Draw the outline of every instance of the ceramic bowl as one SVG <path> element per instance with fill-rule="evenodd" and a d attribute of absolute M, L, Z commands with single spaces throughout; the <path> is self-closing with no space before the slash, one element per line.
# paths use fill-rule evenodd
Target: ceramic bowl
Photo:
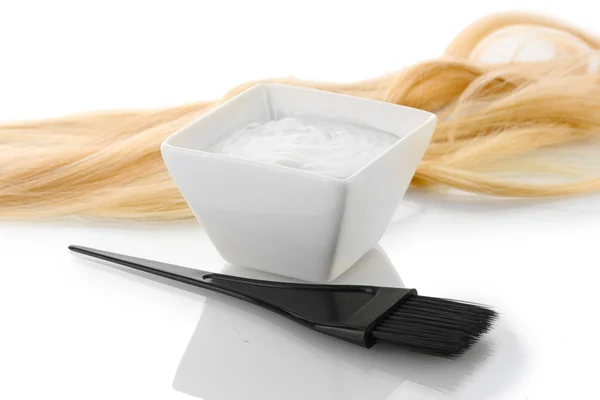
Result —
<path fill-rule="evenodd" d="M 220 254 L 229 263 L 303 280 L 317 282 L 327 282 L 336 278 L 375 246 L 381 238 L 410 182 L 430 140 L 436 124 L 436 115 L 422 110 L 372 100 L 311 89 L 274 84 L 259 84 L 241 93 L 203 115 L 165 140 L 161 149 L 167 168 L 186 201 Z M 391 133 L 399 137 L 398 141 L 347 179 L 340 179 L 282 166 L 246 160 L 206 151 L 220 136 L 251 122 L 264 122 L 285 117 L 303 115 L 318 116 L 371 127 Z"/>

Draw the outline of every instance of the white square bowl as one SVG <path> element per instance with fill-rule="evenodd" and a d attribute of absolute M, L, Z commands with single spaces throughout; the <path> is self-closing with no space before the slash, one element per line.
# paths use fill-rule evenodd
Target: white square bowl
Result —
<path fill-rule="evenodd" d="M 161 148 L 163 158 L 172 177 L 195 216 L 204 227 L 210 239 L 223 258 L 232 264 L 313 282 L 327 282 L 333 280 L 356 262 L 380 240 L 410 182 L 432 136 L 437 120 L 435 115 L 422 110 L 366 99 L 316 90 L 273 84 L 260 84 L 245 91 L 200 117 L 165 140 Z M 251 122 L 264 122 L 289 116 L 304 115 L 325 117 L 347 123 L 368 126 L 394 134 L 401 138 L 380 155 L 347 179 L 340 179 L 282 166 L 245 160 L 206 151 L 220 136 Z"/>

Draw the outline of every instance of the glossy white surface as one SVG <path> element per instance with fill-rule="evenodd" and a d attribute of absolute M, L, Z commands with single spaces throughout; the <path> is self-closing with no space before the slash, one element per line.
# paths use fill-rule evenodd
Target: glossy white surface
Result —
<path fill-rule="evenodd" d="M 62 224 L 0 223 L 0 399 L 21 400 L 171 400 L 218 399 L 263 400 L 260 395 L 280 394 L 282 400 L 310 392 L 317 398 L 344 399 L 354 391 L 389 400 L 534 400 L 599 398 L 597 375 L 600 356 L 598 310 L 600 197 L 531 203 L 494 200 L 483 204 L 409 192 L 380 243 L 405 286 L 416 286 L 422 293 L 485 302 L 503 312 L 501 324 L 477 350 L 456 362 L 401 354 L 366 353 L 259 313 L 255 321 L 247 308 L 236 311 L 231 303 L 224 303 L 78 257 L 65 250 L 68 244 L 77 243 L 204 269 L 220 269 L 224 263 L 209 242 L 204 231 L 194 224 L 138 227 L 84 223 Z M 0 73 L 0 120 L 47 117 L 92 109 L 158 107 L 217 97 L 240 82 L 271 76 L 298 76 L 306 79 L 356 81 L 439 55 L 452 36 L 477 17 L 497 9 L 526 7 L 557 15 L 589 29 L 598 30 L 598 16 L 589 0 L 551 1 L 489 1 L 411 2 L 409 6 L 396 0 L 362 2 L 305 0 L 294 7 L 282 1 L 110 0 L 95 3 L 69 0 L 0 2 L 0 43 L 3 61 Z M 226 341 L 218 337 L 203 345 L 212 328 L 205 323 L 215 324 L 214 333 L 231 336 L 234 323 L 243 339 L 221 347 L 224 357 L 240 361 L 234 350 L 257 343 L 245 352 L 258 355 L 255 368 L 229 370 L 215 378 L 214 371 L 224 371 L 222 362 L 197 358 L 210 352 L 206 348 Z M 258 320 L 273 329 L 270 344 L 260 339 Z M 274 376 L 268 361 L 282 367 Z M 272 336 L 289 328 L 291 336 Z M 207 381 L 207 377 L 213 377 L 222 387 Z M 487 358 L 481 354 L 496 348 Z"/>
<path fill-rule="evenodd" d="M 429 142 L 437 120 L 435 115 L 425 111 L 383 102 L 322 91 L 281 85 L 263 84 L 246 90 L 207 113 L 165 140 L 161 149 L 166 166 L 185 199 L 222 257 L 232 264 L 313 282 L 329 282 L 348 269 L 381 239 L 398 202 L 404 194 Z M 213 144 L 231 132 L 253 122 L 265 122 L 291 116 L 316 116 L 351 124 L 359 124 L 396 135 L 399 139 L 347 178 L 339 179 L 307 171 L 215 153 L 209 150 Z"/>
<path fill-rule="evenodd" d="M 597 316 L 597 239 L 600 234 L 599 198 L 531 203 L 448 198 L 411 192 L 404 199 L 383 239 L 380 252 L 372 252 L 361 268 L 349 270 L 340 278 L 348 282 L 387 283 L 419 288 L 422 294 L 488 303 L 503 313 L 497 328 L 466 356 L 454 362 L 377 346 L 369 351 L 320 335 L 255 307 L 196 290 L 188 290 L 95 262 L 68 252 L 66 245 L 75 243 L 208 270 L 224 269 L 231 273 L 260 274 L 226 266 L 201 229 L 192 224 L 161 227 L 129 227 L 90 225 L 3 224 L 0 228 L 4 269 L 0 286 L 3 321 L 0 345 L 2 379 L 0 398 L 173 399 L 199 398 L 206 400 L 320 399 L 341 400 L 368 398 L 392 400 L 417 399 L 461 400 L 502 399 L 593 398 L 597 393 L 595 378 L 600 350 L 594 343 L 600 332 Z"/>

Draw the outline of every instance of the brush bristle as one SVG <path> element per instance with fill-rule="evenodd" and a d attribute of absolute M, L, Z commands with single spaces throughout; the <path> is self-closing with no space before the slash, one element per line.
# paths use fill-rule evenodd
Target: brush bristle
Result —
<path fill-rule="evenodd" d="M 414 295 L 410 297 L 375 326 L 373 335 L 377 342 L 385 342 L 406 347 L 411 350 L 432 355 L 453 358 L 459 356 L 477 342 L 482 335 L 490 329 L 497 316 L 497 312 L 478 305 L 437 298 Z"/>

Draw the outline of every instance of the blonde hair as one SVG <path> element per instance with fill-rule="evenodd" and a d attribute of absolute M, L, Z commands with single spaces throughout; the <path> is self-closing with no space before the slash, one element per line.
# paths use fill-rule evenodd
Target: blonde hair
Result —
<path fill-rule="evenodd" d="M 589 70 L 591 56 L 600 57 L 600 40 L 567 24 L 542 16 L 509 12 L 487 16 L 464 29 L 449 46 L 441 58 L 420 63 L 404 70 L 362 82 L 341 84 L 311 82 L 290 78 L 268 79 L 260 82 L 273 82 L 320 89 L 425 109 L 439 114 L 439 122 L 433 138 L 413 180 L 413 184 L 428 187 L 448 187 L 479 194 L 514 197 L 557 196 L 585 193 L 600 189 L 600 175 L 594 173 L 594 162 L 589 165 L 580 158 L 574 161 L 556 151 L 571 151 L 577 155 L 578 146 L 592 144 L 600 132 L 600 97 L 599 73 Z M 174 220 L 191 217 L 191 212 L 167 173 L 160 155 L 160 144 L 166 137 L 215 106 L 258 82 L 249 82 L 234 88 L 218 100 L 156 110 L 112 111 L 70 116 L 52 120 L 7 124 L 0 126 L 0 218 L 45 218 L 71 215 L 107 218 Z M 570 34 L 589 46 L 589 52 L 570 53 L 547 62 L 487 64 L 472 59 L 473 52 L 482 41 L 498 30 L 519 25 L 550 28 Z M 542 184 L 539 177 L 551 179 Z"/>

